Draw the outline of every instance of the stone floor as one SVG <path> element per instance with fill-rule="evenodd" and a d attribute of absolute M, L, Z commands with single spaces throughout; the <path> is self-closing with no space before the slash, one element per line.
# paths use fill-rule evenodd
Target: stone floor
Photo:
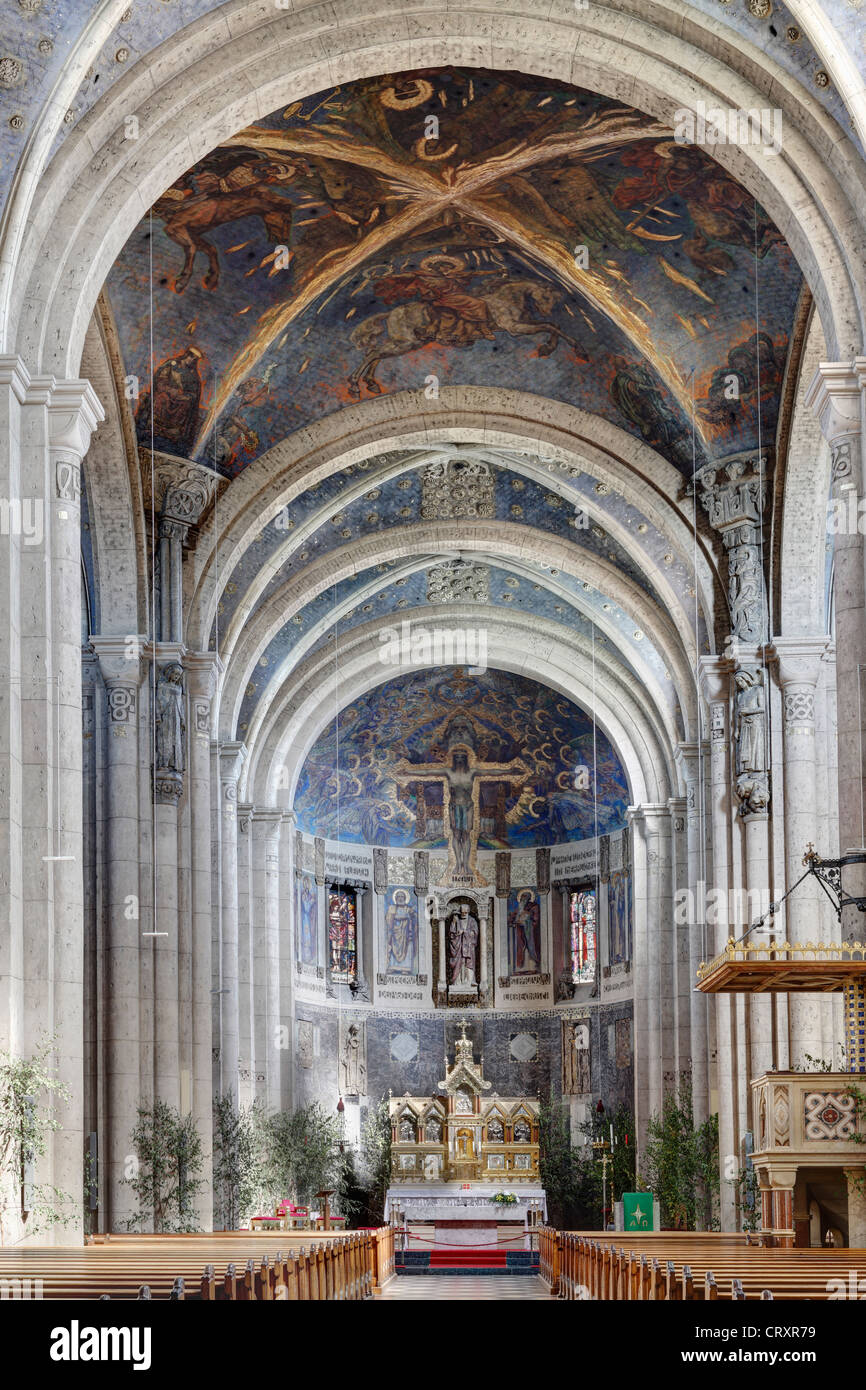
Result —
<path fill-rule="evenodd" d="M 539 1277 L 531 1276 L 475 1276 L 458 1274 L 453 1276 L 398 1276 L 392 1279 L 381 1293 L 381 1300 L 471 1301 L 484 1300 L 549 1300 L 550 1296 L 546 1286 Z"/>

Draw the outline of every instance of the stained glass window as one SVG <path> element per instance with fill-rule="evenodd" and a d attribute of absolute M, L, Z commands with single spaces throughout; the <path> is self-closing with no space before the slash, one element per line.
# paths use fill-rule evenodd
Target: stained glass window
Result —
<path fill-rule="evenodd" d="M 596 893 L 594 889 L 582 889 L 570 894 L 570 917 L 571 939 L 572 975 L 574 983 L 592 983 L 595 978 L 597 950 L 596 905 Z"/>
<path fill-rule="evenodd" d="M 357 905 L 355 893 L 350 889 L 334 887 L 329 892 L 329 945 L 332 980 L 339 983 L 351 983 L 356 979 L 357 956 L 357 928 L 356 917 Z"/>

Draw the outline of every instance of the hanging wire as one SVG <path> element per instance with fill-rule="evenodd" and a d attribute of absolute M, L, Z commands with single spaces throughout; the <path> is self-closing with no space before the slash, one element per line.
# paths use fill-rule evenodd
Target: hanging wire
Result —
<path fill-rule="evenodd" d="M 149 212 L 149 353 L 150 377 L 150 446 L 151 532 L 153 550 L 150 623 L 150 710 L 151 732 L 151 824 L 152 846 L 151 854 L 152 898 L 153 968 L 155 968 L 157 917 L 157 854 L 156 817 L 156 751 L 157 625 L 157 584 L 158 542 L 156 514 L 155 463 L 155 423 L 154 316 L 153 214 L 152 207 Z M 161 576 L 161 582 L 165 583 L 166 576 Z"/>
<path fill-rule="evenodd" d="M 708 958 L 707 926 L 704 908 L 706 893 L 706 845 L 705 774 L 703 750 L 703 707 L 700 688 L 699 664 L 700 660 L 700 611 L 698 587 L 697 489 L 696 485 L 697 461 L 696 432 L 696 372 L 693 366 L 691 374 L 691 428 L 693 516 L 692 520 L 694 603 L 694 631 L 695 653 L 694 673 L 696 705 L 697 759 L 698 769 L 696 806 L 698 818 L 699 850 L 698 859 L 699 882 L 701 886 L 701 906 L 700 917 L 702 957 Z"/>

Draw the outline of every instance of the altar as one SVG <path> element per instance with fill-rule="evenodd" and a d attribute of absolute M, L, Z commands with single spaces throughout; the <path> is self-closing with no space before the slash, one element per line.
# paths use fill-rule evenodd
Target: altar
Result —
<path fill-rule="evenodd" d="M 428 1223 L 434 1230 L 415 1234 L 415 1241 L 445 1246 L 500 1244 L 523 1244 L 523 1236 L 546 1218 L 546 1200 L 539 1173 L 539 1102 L 528 1097 L 500 1097 L 483 1077 L 483 1065 L 473 1059 L 473 1046 L 463 1022 L 453 1061 L 438 1084 L 439 1096 L 390 1098 L 389 1107 L 392 1131 L 392 1180 L 386 1196 L 385 1219 L 408 1233 L 413 1224 Z"/>

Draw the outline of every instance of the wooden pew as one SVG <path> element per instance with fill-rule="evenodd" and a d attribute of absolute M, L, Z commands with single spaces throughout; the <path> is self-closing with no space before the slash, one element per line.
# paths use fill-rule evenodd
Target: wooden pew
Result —
<path fill-rule="evenodd" d="M 28 1247 L 0 1252 L 0 1290 L 21 1291 L 23 1283 L 38 1281 L 40 1298 L 162 1298 L 171 1301 L 251 1301 L 362 1300 L 373 1296 L 374 1282 L 380 1288 L 393 1274 L 393 1232 L 386 1230 L 378 1240 L 376 1230 L 318 1237 L 304 1232 L 305 1246 L 288 1231 L 269 1236 L 262 1233 L 215 1233 L 209 1235 L 109 1237 L 79 1249 Z M 216 1269 L 226 1268 L 224 1277 L 217 1277 Z"/>

